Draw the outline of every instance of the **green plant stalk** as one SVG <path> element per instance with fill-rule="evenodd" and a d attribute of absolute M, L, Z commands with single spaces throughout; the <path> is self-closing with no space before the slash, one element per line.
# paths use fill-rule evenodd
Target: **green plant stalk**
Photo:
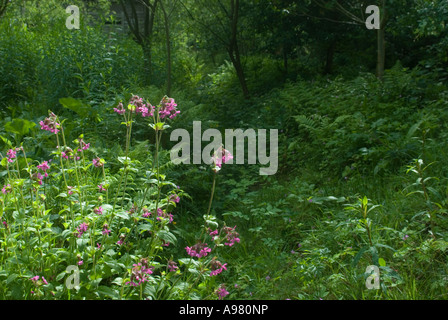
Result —
<path fill-rule="evenodd" d="M 419 161 L 417 161 L 417 170 L 421 183 L 421 185 L 425 200 L 427 204 L 431 202 L 429 194 L 427 191 L 427 188 L 425 183 L 424 180 L 423 169 L 422 171 L 421 165 Z M 434 218 L 431 206 L 429 211 L 428 211 L 430 219 L 430 224 L 432 237 L 435 239 L 435 234 L 434 232 L 435 226 Z"/>
<path fill-rule="evenodd" d="M 102 168 L 103 178 L 105 183 L 107 184 L 105 171 L 104 166 L 103 164 Z M 106 203 L 108 203 L 108 195 L 109 187 L 107 187 L 106 192 Z"/>
<path fill-rule="evenodd" d="M 128 163 L 127 165 L 129 151 L 131 142 L 132 126 L 132 110 L 130 110 L 129 127 L 127 125 L 127 131 L 126 146 L 125 157 L 126 157 L 124 169 L 125 177 L 123 193 L 122 201 L 122 205 L 123 207 L 123 202 L 125 197 L 127 184 L 127 179 L 129 171 L 127 169 Z"/>
<path fill-rule="evenodd" d="M 78 164 L 77 166 L 76 156 L 74 156 L 75 168 L 75 173 L 78 187 L 81 189 L 80 180 L 79 181 L 78 170 Z M 81 212 L 81 216 L 83 216 L 83 204 L 82 206 L 83 199 L 83 193 L 80 189 L 79 201 Z"/>
<path fill-rule="evenodd" d="M 210 198 L 208 208 L 207 213 L 206 215 L 208 216 L 210 212 L 212 203 L 215 190 L 216 178 L 216 172 L 214 172 L 213 179 L 212 189 Z"/>
<path fill-rule="evenodd" d="M 65 175 L 62 155 L 61 151 L 61 147 L 59 139 L 58 134 L 56 134 L 57 143 L 59 152 L 59 156 L 60 160 L 62 174 L 63 178 L 66 188 L 66 190 L 68 190 L 68 186 L 67 181 Z"/>

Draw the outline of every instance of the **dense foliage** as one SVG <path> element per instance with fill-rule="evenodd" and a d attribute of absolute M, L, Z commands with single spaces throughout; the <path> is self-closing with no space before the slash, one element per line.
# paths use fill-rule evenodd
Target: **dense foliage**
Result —
<path fill-rule="evenodd" d="M 447 299 L 448 271 L 448 152 L 448 62 L 447 1 L 437 1 L 235 0 L 169 0 L 71 1 L 0 1 L 0 299 Z M 273 175 L 259 175 L 260 164 L 231 164 L 235 150 L 218 149 L 205 164 L 174 164 L 170 152 L 175 144 L 169 137 L 176 128 L 193 132 L 193 121 L 200 121 L 203 129 L 278 129 L 278 172 Z M 365 28 L 365 6 L 374 4 L 382 10 L 382 32 Z M 67 29 L 65 7 L 74 4 L 80 8 L 80 29 Z M 380 273 L 380 287 L 372 290 L 365 287 L 371 276 L 367 266 L 376 266 Z M 384 54 L 378 54 L 381 42 L 386 44 Z M 134 9 L 144 14 L 136 21 Z"/>

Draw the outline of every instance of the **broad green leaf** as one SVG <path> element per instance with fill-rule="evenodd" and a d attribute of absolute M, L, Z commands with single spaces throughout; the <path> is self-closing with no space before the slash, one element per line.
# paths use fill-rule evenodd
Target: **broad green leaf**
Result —
<path fill-rule="evenodd" d="M 80 116 L 84 118 L 87 117 L 90 111 L 91 107 L 87 105 L 84 105 L 82 101 L 69 97 L 67 98 L 60 98 L 59 101 L 61 103 L 63 107 L 73 111 L 77 113 Z"/>
<path fill-rule="evenodd" d="M 22 136 L 29 133 L 30 129 L 31 129 L 36 126 L 36 123 L 29 121 L 25 119 L 20 119 L 16 118 L 9 122 L 8 122 L 4 125 L 5 131 L 14 133 Z"/>

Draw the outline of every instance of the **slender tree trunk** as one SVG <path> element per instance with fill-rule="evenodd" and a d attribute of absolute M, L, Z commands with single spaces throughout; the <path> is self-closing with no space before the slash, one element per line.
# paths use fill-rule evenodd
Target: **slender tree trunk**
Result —
<path fill-rule="evenodd" d="M 228 48 L 228 52 L 233 65 L 237 74 L 241 87 L 244 98 L 248 99 L 250 95 L 247 85 L 243 68 L 241 62 L 240 54 L 238 46 L 237 35 L 238 20 L 239 6 L 239 0 L 231 0 L 231 8 L 230 12 L 231 20 L 231 33 L 232 31 L 231 37 Z"/>
<path fill-rule="evenodd" d="M 239 52 L 231 49 L 229 49 L 228 52 L 229 56 L 234 67 L 241 87 L 244 98 L 247 99 L 249 98 L 249 91 L 247 85 L 243 68 L 241 62 L 239 54 Z"/>
<path fill-rule="evenodd" d="M 164 18 L 165 34 L 166 46 L 167 60 L 166 83 L 166 95 L 170 96 L 171 88 L 171 75 L 172 71 L 171 52 L 170 38 L 169 23 L 169 19 L 165 9 L 162 1 L 160 1 L 160 5 L 163 13 Z"/>
<path fill-rule="evenodd" d="M 330 74 L 332 73 L 333 65 L 333 59 L 335 50 L 336 42 L 337 41 L 333 40 L 327 49 L 326 62 L 324 72 L 324 74 Z"/>
<path fill-rule="evenodd" d="M 382 80 L 383 76 L 384 76 L 385 62 L 385 32 L 383 28 L 381 28 L 377 30 L 378 36 L 378 40 L 377 38 L 378 43 L 377 46 L 378 44 L 377 52 L 378 50 L 377 59 L 377 64 L 376 75 L 378 79 Z"/>
<path fill-rule="evenodd" d="M 286 48 L 285 50 L 286 45 L 284 45 L 282 49 L 283 57 L 284 76 L 285 80 L 287 78 L 288 74 L 288 54 Z"/>
<path fill-rule="evenodd" d="M 382 9 L 380 21 L 380 29 L 377 30 L 377 62 L 376 75 L 378 79 L 382 80 L 384 75 L 385 63 L 385 28 L 387 19 L 386 15 L 385 0 L 383 0 L 382 3 Z"/>
<path fill-rule="evenodd" d="M 152 42 L 145 39 L 141 45 L 143 51 L 144 67 L 144 84 L 149 85 L 151 81 L 152 71 Z"/>
<path fill-rule="evenodd" d="M 156 0 L 152 3 L 148 0 L 143 0 L 139 2 L 132 0 L 127 1 L 121 0 L 122 7 L 130 30 L 134 36 L 135 41 L 141 46 L 143 54 L 144 64 L 143 66 L 144 70 L 144 84 L 149 86 L 152 75 L 152 39 L 154 22 L 157 5 L 160 0 Z M 135 5 L 137 3 L 144 5 L 145 9 L 145 14 L 143 27 L 139 22 Z M 130 10 L 132 15 L 130 15 L 126 6 L 127 2 L 130 6 Z"/>

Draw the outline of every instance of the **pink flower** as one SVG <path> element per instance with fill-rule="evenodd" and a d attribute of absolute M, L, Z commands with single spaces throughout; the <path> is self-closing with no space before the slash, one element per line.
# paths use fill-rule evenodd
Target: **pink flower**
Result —
<path fill-rule="evenodd" d="M 75 187 L 72 186 L 67 186 L 68 190 L 68 194 L 70 195 L 74 194 L 73 193 L 72 189 Z"/>
<path fill-rule="evenodd" d="M 199 258 L 207 256 L 211 251 L 211 249 L 207 247 L 207 244 L 205 243 L 200 243 L 200 242 L 194 245 L 195 246 L 189 247 L 188 246 L 184 249 L 186 249 L 188 255 Z"/>
<path fill-rule="evenodd" d="M 235 242 L 240 242 L 240 239 L 238 238 L 239 234 L 235 231 L 236 226 L 233 228 L 227 227 L 223 227 L 222 229 L 226 234 L 226 238 L 228 242 L 224 243 L 224 244 L 229 246 L 233 246 Z"/>
<path fill-rule="evenodd" d="M 2 191 L 3 194 L 11 193 L 12 189 L 10 184 L 6 184 L 8 185 L 3 186 Z"/>
<path fill-rule="evenodd" d="M 79 265 L 79 266 L 83 264 L 83 260 L 79 260 L 77 264 Z"/>
<path fill-rule="evenodd" d="M 219 147 L 212 158 L 214 165 L 220 168 L 221 168 L 222 164 L 227 162 L 232 159 L 233 159 L 233 155 L 227 150 L 221 147 Z"/>
<path fill-rule="evenodd" d="M 127 237 L 124 235 L 120 235 L 120 238 L 118 242 L 117 240 L 117 244 L 119 245 L 122 245 L 124 243 L 124 239 Z"/>
<path fill-rule="evenodd" d="M 45 172 L 50 169 L 50 166 L 49 166 L 47 161 L 43 161 L 40 165 L 37 166 L 38 169 L 40 169 Z"/>
<path fill-rule="evenodd" d="M 44 277 L 42 275 L 42 280 L 45 285 L 48 285 L 48 283 Z"/>
<path fill-rule="evenodd" d="M 88 224 L 84 223 L 82 223 L 76 230 L 75 235 L 79 238 L 86 232 L 88 228 Z"/>
<path fill-rule="evenodd" d="M 85 142 L 81 137 L 78 142 L 79 142 L 79 147 L 80 147 L 82 151 L 87 150 L 90 148 L 90 143 L 85 143 Z M 79 152 L 79 149 L 78 150 Z"/>
<path fill-rule="evenodd" d="M 170 272 L 175 272 L 178 268 L 177 263 L 171 260 L 169 260 L 168 263 L 168 265 L 167 265 Z"/>
<path fill-rule="evenodd" d="M 170 242 L 166 242 L 165 244 L 165 240 L 162 240 L 163 244 L 162 242 L 162 246 L 164 246 L 168 247 L 170 244 Z"/>
<path fill-rule="evenodd" d="M 130 281 L 125 283 L 128 285 L 135 286 L 141 285 L 144 282 L 149 280 L 147 276 L 152 274 L 153 272 L 154 267 L 150 266 L 149 268 L 147 264 L 147 259 L 143 259 L 137 264 L 133 264 L 133 266 Z M 138 280 L 138 283 L 134 282 Z"/>
<path fill-rule="evenodd" d="M 92 161 L 92 162 L 95 167 L 102 167 L 104 164 L 105 163 L 103 159 L 100 159 L 98 156 L 96 159 L 95 157 Z"/>
<path fill-rule="evenodd" d="M 13 162 L 13 160 L 11 160 L 16 158 L 16 152 L 17 154 L 16 150 L 12 149 L 9 149 L 7 152 L 7 157 L 8 155 L 7 161 L 11 163 Z"/>
<path fill-rule="evenodd" d="M 169 200 L 170 201 L 177 203 L 179 203 L 180 199 L 180 197 L 179 196 L 175 194 L 171 194 Z"/>
<path fill-rule="evenodd" d="M 119 114 L 122 115 L 126 112 L 126 111 L 123 106 L 122 102 L 120 102 L 117 107 L 117 108 L 112 109 Z"/>
<path fill-rule="evenodd" d="M 229 293 L 223 285 L 221 285 L 215 292 L 218 296 L 218 297 L 221 301 L 223 298 L 229 294 Z"/>
<path fill-rule="evenodd" d="M 216 230 L 211 232 L 208 234 L 212 237 L 212 241 L 213 241 L 217 238 L 218 232 L 218 230 Z"/>
<path fill-rule="evenodd" d="M 224 270 L 228 270 L 227 269 L 226 267 L 227 263 L 223 264 L 219 261 L 214 259 L 211 262 L 211 270 L 210 276 L 214 276 L 220 273 Z"/>
<path fill-rule="evenodd" d="M 103 213 L 103 209 L 100 205 L 100 207 L 95 207 L 94 209 L 94 213 L 99 214 L 97 215 L 102 215 Z"/>
<path fill-rule="evenodd" d="M 106 224 L 104 224 L 103 227 L 102 234 L 105 235 L 110 235 L 108 234 L 112 231 L 109 229 L 108 230 L 108 225 Z"/>
<path fill-rule="evenodd" d="M 100 184 L 97 186 L 99 188 L 99 192 L 102 192 L 107 190 L 102 186 L 104 185 Z"/>
<path fill-rule="evenodd" d="M 173 215 L 170 213 L 168 214 L 161 209 L 159 208 L 157 209 L 158 215 L 157 220 L 160 221 L 162 221 L 162 219 L 166 219 L 167 218 L 169 219 L 169 223 L 172 223 L 173 219 Z"/>
<path fill-rule="evenodd" d="M 150 212 L 149 211 L 146 207 L 143 207 L 142 211 L 143 209 L 143 212 L 142 217 L 146 218 L 150 217 L 152 213 Z"/>
<path fill-rule="evenodd" d="M 40 125 L 42 130 L 49 131 L 55 134 L 56 134 L 60 131 L 57 129 L 61 126 L 60 125 L 57 121 L 57 117 L 54 113 L 50 112 L 49 113 L 49 117 L 45 118 L 44 120 L 39 122 Z"/>
<path fill-rule="evenodd" d="M 166 96 L 161 100 L 160 104 L 161 106 L 159 110 L 159 114 L 161 119 L 163 119 L 168 116 L 171 120 L 181 112 L 176 109 L 177 104 L 175 102 L 173 98 L 170 98 Z"/>

